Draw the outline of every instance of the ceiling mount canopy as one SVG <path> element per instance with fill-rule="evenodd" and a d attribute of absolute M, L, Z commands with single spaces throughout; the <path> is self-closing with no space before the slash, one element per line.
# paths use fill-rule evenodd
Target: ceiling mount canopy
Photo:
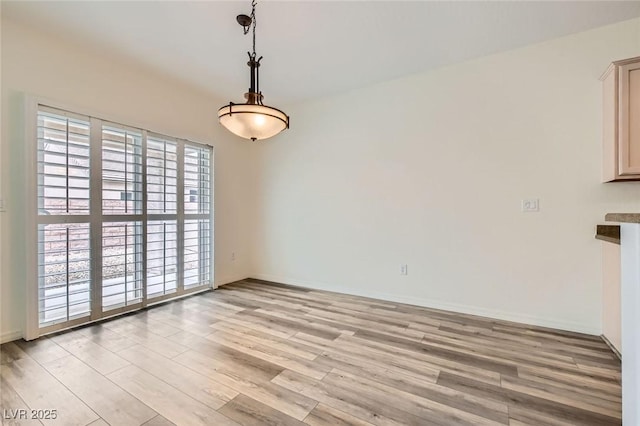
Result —
<path fill-rule="evenodd" d="M 250 86 L 248 92 L 244 96 L 247 102 L 239 104 L 231 102 L 218 110 L 219 122 L 229 131 L 243 138 L 255 141 L 272 137 L 289 127 L 289 116 L 280 110 L 263 104 L 263 95 L 259 88 L 259 68 L 262 57 L 257 58 L 255 46 L 256 36 L 256 19 L 255 12 L 256 0 L 252 1 L 252 11 L 250 16 L 242 14 L 237 16 L 236 20 L 243 28 L 245 36 L 252 29 L 253 43 L 253 52 L 248 52 L 249 60 L 247 64 L 250 68 Z"/>

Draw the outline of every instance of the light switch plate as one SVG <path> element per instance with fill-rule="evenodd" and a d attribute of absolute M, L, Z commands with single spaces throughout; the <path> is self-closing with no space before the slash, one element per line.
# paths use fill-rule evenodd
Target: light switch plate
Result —
<path fill-rule="evenodd" d="M 401 264 L 400 267 L 400 275 L 404 275 L 404 276 L 408 275 L 408 265 L 406 264 Z"/>
<path fill-rule="evenodd" d="M 523 199 L 522 202 L 522 212 L 539 212 L 539 199 Z"/>

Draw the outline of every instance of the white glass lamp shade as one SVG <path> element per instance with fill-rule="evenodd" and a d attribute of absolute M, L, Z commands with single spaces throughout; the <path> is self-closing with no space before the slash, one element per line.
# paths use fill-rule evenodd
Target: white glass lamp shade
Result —
<path fill-rule="evenodd" d="M 218 114 L 219 120 L 222 125 L 231 132 L 243 138 L 255 140 L 262 140 L 274 136 L 289 127 L 289 117 L 283 112 L 277 109 L 263 105 L 253 104 L 234 104 L 232 103 L 219 109 Z"/>

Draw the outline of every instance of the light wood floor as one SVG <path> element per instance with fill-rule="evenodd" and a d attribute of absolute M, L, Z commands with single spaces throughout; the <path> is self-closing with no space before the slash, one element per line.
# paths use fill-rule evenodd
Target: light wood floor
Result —
<path fill-rule="evenodd" d="M 291 425 L 474 425 L 497 424 L 524 425 L 621 425 L 620 363 L 599 338 L 351 296 L 244 280 L 213 291 L 96 325 L 28 342 L 18 341 L 1 346 L 1 407 L 5 415 L 16 409 L 57 410 L 56 424 L 73 425 Z M 21 424 L 40 424 L 32 420 Z"/>

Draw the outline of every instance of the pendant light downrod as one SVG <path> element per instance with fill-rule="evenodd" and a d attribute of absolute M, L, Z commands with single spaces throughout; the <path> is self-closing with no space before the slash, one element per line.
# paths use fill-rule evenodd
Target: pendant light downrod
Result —
<path fill-rule="evenodd" d="M 255 141 L 269 138 L 279 133 L 283 130 L 289 128 L 289 117 L 283 112 L 275 108 L 264 105 L 262 101 L 263 97 L 259 87 L 259 69 L 262 56 L 257 59 L 255 47 L 256 43 L 256 19 L 255 12 L 256 0 L 252 1 L 252 11 L 250 16 L 242 14 L 236 17 L 237 22 L 242 26 L 245 35 L 252 29 L 253 35 L 252 52 L 247 52 L 250 60 L 246 63 L 250 68 L 250 86 L 248 92 L 244 96 L 247 101 L 243 104 L 236 104 L 232 102 L 219 109 L 218 114 L 220 123 L 231 132 L 241 137 Z"/>

